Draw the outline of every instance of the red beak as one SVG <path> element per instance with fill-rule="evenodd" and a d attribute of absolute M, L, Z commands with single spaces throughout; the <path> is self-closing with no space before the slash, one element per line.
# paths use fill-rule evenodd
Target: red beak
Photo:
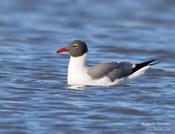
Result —
<path fill-rule="evenodd" d="M 60 53 L 65 52 L 71 50 L 69 48 L 63 47 L 65 48 L 61 48 L 57 49 L 57 53 Z"/>

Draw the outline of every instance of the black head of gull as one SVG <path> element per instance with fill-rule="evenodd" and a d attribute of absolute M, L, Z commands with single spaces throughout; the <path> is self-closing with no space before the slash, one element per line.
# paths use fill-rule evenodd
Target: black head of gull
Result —
<path fill-rule="evenodd" d="M 76 57 L 81 56 L 86 53 L 87 53 L 88 49 L 86 43 L 83 41 L 79 40 L 75 40 L 71 42 L 68 46 L 61 48 L 60 47 L 57 51 L 57 53 L 67 52 L 66 51 L 70 53 L 71 56 Z"/>

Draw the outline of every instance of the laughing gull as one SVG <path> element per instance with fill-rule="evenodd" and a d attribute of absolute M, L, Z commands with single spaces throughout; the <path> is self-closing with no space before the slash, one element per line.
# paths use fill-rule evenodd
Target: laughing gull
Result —
<path fill-rule="evenodd" d="M 98 64 L 94 66 L 87 66 L 86 60 L 88 49 L 86 43 L 80 40 L 76 40 L 72 42 L 67 46 L 66 47 L 57 49 L 57 53 L 67 52 L 71 55 L 68 67 L 68 74 L 67 81 L 68 85 L 75 86 L 95 85 L 98 86 L 111 86 L 121 84 L 125 84 L 123 83 L 129 82 L 129 80 L 134 78 L 142 74 L 152 65 L 153 65 L 155 60 L 150 60 L 142 63 L 136 64 L 129 62 L 122 62 L 118 63 L 116 62 L 112 62 L 100 64 Z"/>

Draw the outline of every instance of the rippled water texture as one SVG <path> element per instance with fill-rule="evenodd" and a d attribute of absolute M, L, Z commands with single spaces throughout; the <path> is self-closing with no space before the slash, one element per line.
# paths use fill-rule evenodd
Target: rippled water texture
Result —
<path fill-rule="evenodd" d="M 92 0 L 1 0 L 0 5 L 0 99 L 0 133 L 5 134 L 22 134 L 31 133 L 42 134 L 61 133 L 78 134 L 82 133 L 97 134 L 105 133 L 109 134 L 124 133 L 142 133 L 146 134 L 151 133 L 175 133 L 175 52 L 175 4 L 174 0 Z M 159 59 L 161 63 L 155 66 L 144 75 L 133 81 L 127 86 L 105 87 L 86 87 L 81 90 L 73 90 L 68 87 L 66 81 L 67 68 L 69 55 L 56 55 L 56 49 L 60 47 L 64 46 L 74 39 L 80 39 L 86 41 L 89 47 L 89 63 L 92 65 L 98 63 L 113 61 L 130 60 L 134 62 L 141 62 L 148 59 L 155 58 Z"/>

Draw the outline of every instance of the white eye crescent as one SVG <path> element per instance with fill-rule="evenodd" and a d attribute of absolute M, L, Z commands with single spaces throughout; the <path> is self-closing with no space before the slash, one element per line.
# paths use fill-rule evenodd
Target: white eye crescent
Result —
<path fill-rule="evenodd" d="M 78 48 L 78 44 L 73 44 L 74 49 L 75 48 Z"/>

